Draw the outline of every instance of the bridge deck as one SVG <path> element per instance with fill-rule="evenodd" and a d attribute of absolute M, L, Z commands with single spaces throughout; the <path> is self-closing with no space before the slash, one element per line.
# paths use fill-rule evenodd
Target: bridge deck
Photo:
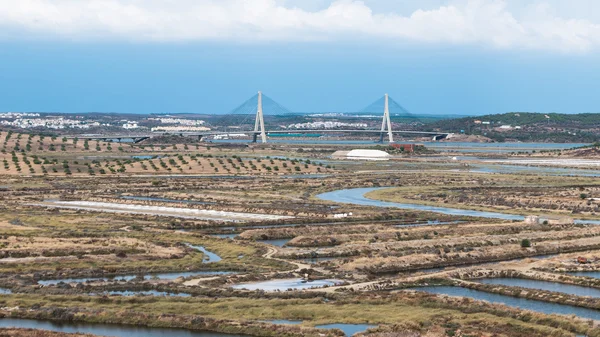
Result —
<path fill-rule="evenodd" d="M 92 139 L 118 139 L 129 138 L 133 139 L 142 138 L 148 138 L 169 135 L 196 136 L 201 136 L 201 137 L 217 135 L 226 135 L 236 133 L 242 133 L 250 135 L 260 134 L 260 131 L 243 131 L 218 131 L 196 132 L 167 132 L 139 134 L 117 134 L 109 135 L 105 134 L 89 135 L 67 136 L 67 138 Z M 276 134 L 297 133 L 301 134 L 308 133 L 365 133 L 378 134 L 387 133 L 387 131 L 373 130 L 345 130 L 334 130 L 278 130 L 266 131 L 267 134 Z M 437 136 L 438 135 L 448 135 L 448 132 L 437 132 L 415 131 L 411 131 L 393 130 L 393 134 L 416 134 Z"/>

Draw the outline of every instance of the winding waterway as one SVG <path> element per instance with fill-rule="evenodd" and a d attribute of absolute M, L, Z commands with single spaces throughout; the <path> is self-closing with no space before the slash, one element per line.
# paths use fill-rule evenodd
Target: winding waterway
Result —
<path fill-rule="evenodd" d="M 426 211 L 444 214 L 460 216 L 467 216 L 493 218 L 508 220 L 524 220 L 524 216 L 502 213 L 478 211 L 443 207 L 414 204 L 381 201 L 367 198 L 364 195 L 373 191 L 385 189 L 381 187 L 371 187 L 369 188 L 359 188 L 338 190 L 317 195 L 319 199 L 328 201 L 358 205 L 382 207 L 407 209 L 414 210 Z"/>
<path fill-rule="evenodd" d="M 357 205 L 381 207 L 395 208 L 424 211 L 459 216 L 467 216 L 522 221 L 525 217 L 521 215 L 517 215 L 504 213 L 482 211 L 463 209 L 405 203 L 389 202 L 371 199 L 364 197 L 367 193 L 388 188 L 389 187 L 372 187 L 368 188 L 357 188 L 332 191 L 317 195 L 317 198 L 327 201 Z M 586 224 L 600 225 L 600 220 L 575 220 L 575 223 Z"/>
<path fill-rule="evenodd" d="M 556 282 L 552 282 L 536 280 L 513 278 L 487 278 L 485 279 L 473 280 L 475 281 L 487 284 L 502 285 L 549 291 L 562 293 L 579 296 L 586 296 L 598 298 L 600 297 L 600 289 L 566 284 Z"/>
<path fill-rule="evenodd" d="M 551 314 L 574 315 L 580 318 L 600 320 L 600 311 L 586 308 L 578 307 L 562 304 L 553 303 L 501 295 L 477 290 L 459 287 L 445 286 L 434 286 L 430 287 L 420 287 L 411 289 L 436 294 L 442 294 L 451 296 L 472 298 L 478 300 L 482 300 L 494 303 L 498 303 L 522 309 L 534 311 L 547 314 Z"/>
<path fill-rule="evenodd" d="M 202 246 L 187 244 L 188 247 L 195 249 L 203 253 L 204 255 L 203 263 L 211 263 L 218 262 L 222 260 L 222 258 L 218 256 L 218 255 L 207 250 Z"/>

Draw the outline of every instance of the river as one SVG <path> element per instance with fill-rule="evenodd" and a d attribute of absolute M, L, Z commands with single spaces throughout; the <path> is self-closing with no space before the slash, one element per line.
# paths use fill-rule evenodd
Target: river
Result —
<path fill-rule="evenodd" d="M 600 320 L 600 311 L 591 309 L 567 305 L 527 299 L 508 296 L 459 287 L 445 286 L 434 286 L 430 287 L 425 287 L 411 288 L 417 290 L 435 294 L 442 294 L 451 296 L 472 298 L 478 300 L 482 300 L 494 303 L 498 303 L 522 309 L 534 311 L 547 314 L 576 315 L 577 317 L 596 320 Z"/>
<path fill-rule="evenodd" d="M 525 142 L 490 143 L 468 142 L 450 142 L 428 141 L 424 142 L 404 141 L 401 143 L 412 143 L 421 144 L 428 148 L 440 151 L 473 152 L 506 153 L 523 151 L 562 150 L 589 145 L 586 143 L 547 143 Z M 324 138 L 296 139 L 269 139 L 268 143 L 293 144 L 320 144 L 343 145 L 366 145 L 370 146 L 377 145 L 386 145 L 375 141 L 376 136 L 371 140 L 344 140 L 322 137 Z M 228 140 L 213 140 L 214 143 L 249 143 L 251 140 L 241 139 L 232 139 Z"/>
<path fill-rule="evenodd" d="M 367 198 L 365 194 L 374 191 L 389 188 L 387 187 L 372 187 L 368 188 L 360 188 L 337 190 L 317 195 L 317 198 L 322 200 L 349 204 L 380 207 L 397 208 L 424 211 L 459 216 L 467 216 L 522 221 L 525 217 L 521 215 L 517 215 L 504 213 L 481 211 L 445 207 L 403 203 L 381 201 Z M 600 220 L 575 220 L 575 223 L 585 224 L 600 225 Z"/>

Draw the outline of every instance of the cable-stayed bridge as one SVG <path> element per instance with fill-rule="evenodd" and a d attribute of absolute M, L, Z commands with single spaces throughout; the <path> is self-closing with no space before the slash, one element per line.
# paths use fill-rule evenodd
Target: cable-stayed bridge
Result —
<path fill-rule="evenodd" d="M 393 143 L 395 134 L 405 134 L 431 136 L 434 140 L 447 137 L 448 133 L 442 132 L 430 132 L 403 130 L 393 130 L 390 114 L 416 120 L 415 116 L 386 94 L 374 102 L 362 109 L 357 113 L 381 114 L 382 118 L 381 128 L 375 129 L 371 128 L 357 129 L 272 129 L 268 130 L 265 126 L 265 116 L 291 116 L 298 115 L 261 92 L 259 92 L 250 98 L 218 120 L 215 130 L 199 132 L 157 132 L 135 135 L 100 135 L 78 136 L 83 139 L 100 139 L 104 140 L 113 139 L 132 139 L 137 142 L 156 136 L 173 134 L 185 136 L 195 136 L 201 139 L 205 137 L 220 135 L 228 135 L 234 133 L 242 133 L 252 135 L 254 142 L 267 143 L 269 134 L 310 134 L 317 133 L 321 134 L 338 133 L 367 134 L 376 134 L 380 136 L 380 141 L 382 142 L 387 134 L 388 142 Z"/>

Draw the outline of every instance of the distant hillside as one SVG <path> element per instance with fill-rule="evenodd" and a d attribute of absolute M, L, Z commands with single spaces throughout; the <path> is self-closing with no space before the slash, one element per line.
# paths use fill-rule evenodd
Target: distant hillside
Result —
<path fill-rule="evenodd" d="M 428 126 L 451 128 L 455 130 L 460 130 L 471 124 L 475 125 L 475 121 L 490 122 L 492 126 L 502 125 L 525 126 L 536 126 L 536 125 L 584 128 L 596 127 L 600 127 L 600 113 L 572 114 L 568 114 L 548 113 L 550 114 L 538 113 L 511 112 L 502 114 L 478 116 L 444 120 L 437 123 L 433 123 Z"/>
<path fill-rule="evenodd" d="M 573 114 L 512 112 L 501 114 L 459 118 L 433 122 L 426 125 L 424 129 L 429 131 L 436 129 L 457 133 L 461 133 L 477 135 L 484 135 L 496 141 L 509 141 L 566 142 L 573 142 L 592 143 L 600 140 L 599 134 L 600 128 L 600 113 Z"/>

